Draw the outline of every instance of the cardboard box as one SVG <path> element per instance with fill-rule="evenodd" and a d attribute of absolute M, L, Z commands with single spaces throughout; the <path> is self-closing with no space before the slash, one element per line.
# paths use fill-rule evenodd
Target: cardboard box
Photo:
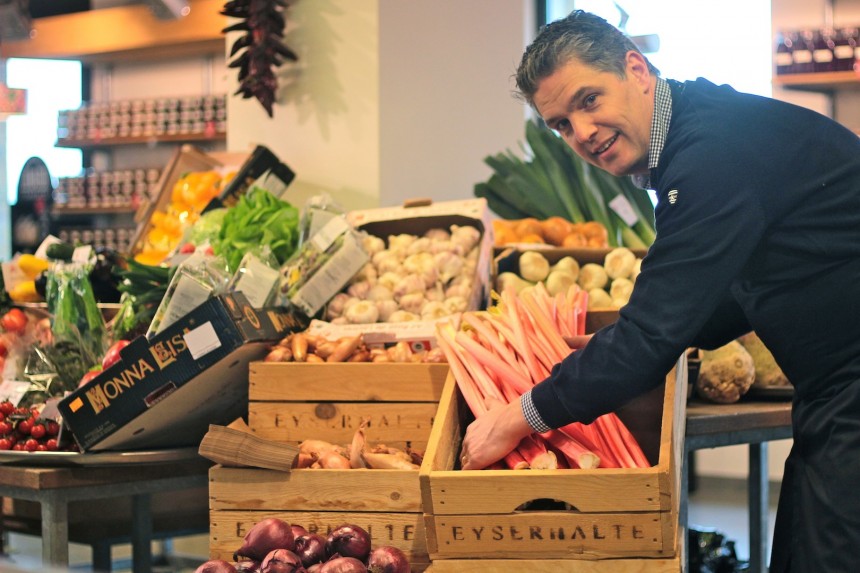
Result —
<path fill-rule="evenodd" d="M 678 513 L 685 415 L 686 365 L 683 355 L 662 386 L 639 398 L 617 412 L 638 441 L 653 467 L 632 469 L 498 470 L 464 471 L 457 466 L 462 438 L 471 417 L 452 376 L 447 380 L 420 474 L 428 549 L 432 561 L 445 571 L 519 571 L 592 570 L 593 560 L 610 560 L 595 572 L 627 570 L 618 566 L 634 559 L 641 564 L 637 571 L 680 570 Z M 555 500 L 568 503 L 572 510 L 555 503 L 549 509 L 535 510 L 523 505 L 536 500 Z M 563 560 L 574 561 L 564 568 L 552 569 Z"/>
<path fill-rule="evenodd" d="M 59 409 L 82 450 L 127 450 L 197 445 L 210 424 L 226 424 L 244 414 L 247 404 L 248 363 L 263 358 L 272 343 L 289 332 L 307 327 L 303 320 L 281 308 L 253 309 L 241 292 L 210 299 L 150 340 L 139 336 L 120 352 L 120 360 L 83 387 L 76 390 L 60 402 Z"/>
<path fill-rule="evenodd" d="M 581 266 L 590 263 L 603 265 L 606 255 L 613 249 L 591 248 L 562 248 L 539 245 L 533 249 L 523 246 L 516 248 L 506 248 L 496 252 L 493 264 L 492 281 L 493 288 L 497 288 L 497 277 L 504 272 L 512 272 L 519 275 L 519 257 L 528 250 L 536 250 L 545 256 L 552 266 L 565 256 L 572 256 Z M 586 333 L 592 333 L 616 321 L 618 317 L 618 309 L 591 309 L 586 312 Z M 631 249 L 638 258 L 643 258 L 647 252 L 639 249 Z"/>

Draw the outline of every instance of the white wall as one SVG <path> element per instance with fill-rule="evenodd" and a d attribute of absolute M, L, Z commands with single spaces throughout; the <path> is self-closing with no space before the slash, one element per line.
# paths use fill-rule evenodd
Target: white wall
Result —
<path fill-rule="evenodd" d="M 298 52 L 300 62 L 283 67 L 281 97 L 270 120 L 256 101 L 231 98 L 228 104 L 228 150 L 240 151 L 260 142 L 272 148 L 298 175 L 287 194 L 298 204 L 315 192 L 327 191 L 347 209 L 397 204 L 410 197 L 425 196 L 440 200 L 471 197 L 473 184 L 490 176 L 481 163 L 483 156 L 515 145 L 524 133 L 524 107 L 511 98 L 509 81 L 525 43 L 525 20 L 531 1 L 446 0 L 403 2 L 399 0 L 318 0 L 294 3 L 288 11 L 287 45 Z"/>

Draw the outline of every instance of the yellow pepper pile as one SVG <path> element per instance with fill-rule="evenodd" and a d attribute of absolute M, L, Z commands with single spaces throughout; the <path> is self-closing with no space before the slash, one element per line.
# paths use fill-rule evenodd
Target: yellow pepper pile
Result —
<path fill-rule="evenodd" d="M 150 221 L 150 227 L 144 239 L 143 249 L 134 256 L 136 261 L 143 264 L 154 265 L 160 264 L 178 245 L 186 229 L 194 224 L 210 201 L 218 196 L 225 185 L 231 180 L 235 172 L 222 177 L 217 171 L 187 172 L 175 183 L 171 192 L 170 200 L 164 209 L 153 212 Z"/>

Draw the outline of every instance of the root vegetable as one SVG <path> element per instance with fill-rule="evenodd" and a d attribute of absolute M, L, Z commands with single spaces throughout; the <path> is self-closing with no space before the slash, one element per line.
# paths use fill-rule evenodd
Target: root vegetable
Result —
<path fill-rule="evenodd" d="M 320 568 L 316 573 L 365 573 L 367 569 L 360 559 L 349 557 L 336 557 L 322 564 Z"/>
<path fill-rule="evenodd" d="M 294 537 L 290 525 L 286 522 L 277 518 L 266 518 L 254 525 L 244 536 L 242 546 L 234 553 L 233 560 L 238 561 L 239 557 L 246 557 L 254 560 L 261 561 L 272 551 L 276 549 L 294 549 Z"/>
<path fill-rule="evenodd" d="M 299 362 L 303 362 L 306 360 L 308 351 L 308 339 L 303 333 L 294 333 L 292 337 L 291 347 L 291 351 L 294 361 Z"/>
<path fill-rule="evenodd" d="M 362 457 L 367 466 L 373 469 L 419 469 L 419 466 L 395 454 L 383 453 L 363 452 Z"/>
<path fill-rule="evenodd" d="M 699 373 L 696 382 L 697 393 L 704 399 L 719 403 L 730 403 L 737 402 L 748 390 L 755 379 L 755 367 L 752 358 L 745 348 L 737 341 L 733 341 L 712 351 L 702 351 L 702 356 Z"/>
<path fill-rule="evenodd" d="M 407 557 L 403 551 L 398 548 L 391 546 L 381 546 L 372 550 L 368 558 L 368 570 L 372 573 L 409 573 L 410 569 L 410 565 Z"/>
<path fill-rule="evenodd" d="M 501 292 L 511 287 L 517 294 L 527 287 L 533 286 L 533 283 L 525 280 L 514 272 L 502 272 L 497 276 L 496 283 L 496 288 Z"/>
<path fill-rule="evenodd" d="M 324 359 L 319 356 L 315 354 L 309 354 L 306 360 L 307 363 L 324 363 L 325 361 Z"/>
<path fill-rule="evenodd" d="M 613 302 L 611 297 L 608 292 L 601 288 L 594 288 L 588 291 L 588 310 L 606 309 L 613 308 Z"/>
<path fill-rule="evenodd" d="M 260 566 L 260 573 L 299 573 L 303 572 L 303 567 L 300 559 L 293 551 L 285 549 L 275 549 L 267 554 Z"/>
<path fill-rule="evenodd" d="M 635 254 L 629 249 L 625 247 L 618 247 L 608 252 L 604 260 L 604 268 L 607 274 L 610 279 L 627 278 L 631 276 L 636 259 Z"/>
<path fill-rule="evenodd" d="M 634 282 L 627 278 L 616 278 L 611 282 L 609 293 L 614 306 L 620 307 L 625 305 L 628 302 L 633 291 Z"/>
<path fill-rule="evenodd" d="M 236 569 L 234 565 L 224 560 L 210 560 L 198 566 L 194 573 L 236 573 Z"/>
<path fill-rule="evenodd" d="M 590 291 L 595 288 L 604 289 L 608 283 L 608 276 L 605 268 L 601 265 L 594 263 L 587 263 L 581 267 L 578 279 L 578 283 L 583 290 Z"/>
<path fill-rule="evenodd" d="M 554 295 L 561 293 L 566 293 L 571 286 L 576 284 L 576 276 L 565 270 L 552 270 L 546 278 L 546 288 L 550 295 L 556 296 Z"/>
<path fill-rule="evenodd" d="M 338 342 L 333 351 L 326 360 L 328 362 L 343 362 L 356 351 L 361 344 L 363 339 L 362 335 L 360 334 L 355 336 L 342 339 Z"/>
<path fill-rule="evenodd" d="M 379 311 L 376 305 L 373 301 L 361 300 L 352 305 L 344 312 L 344 316 L 350 324 L 368 324 L 375 323 L 378 319 L 379 315 Z"/>
<path fill-rule="evenodd" d="M 349 557 L 357 559 L 363 562 L 368 558 L 371 548 L 371 536 L 365 529 L 353 524 L 345 524 L 333 529 L 326 539 L 326 553 L 330 558 L 336 554 L 342 557 Z"/>
<path fill-rule="evenodd" d="M 570 256 L 565 256 L 560 259 L 550 267 L 550 273 L 557 270 L 564 270 L 574 275 L 575 279 L 578 278 L 580 270 L 580 266 L 577 260 Z"/>
<path fill-rule="evenodd" d="M 325 547 L 326 539 L 320 535 L 306 533 L 295 538 L 296 552 L 305 568 L 307 568 L 317 563 L 322 563 L 325 559 Z"/>
<path fill-rule="evenodd" d="M 519 274 L 524 279 L 532 282 L 543 281 L 549 273 L 549 263 L 545 256 L 536 251 L 526 251 L 519 257 Z"/>
<path fill-rule="evenodd" d="M 331 450 L 322 453 L 317 461 L 322 469 L 352 469 L 348 458 L 338 451 Z"/>

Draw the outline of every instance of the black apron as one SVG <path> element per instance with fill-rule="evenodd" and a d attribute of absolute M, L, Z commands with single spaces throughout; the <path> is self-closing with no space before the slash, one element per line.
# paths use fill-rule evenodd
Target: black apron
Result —
<path fill-rule="evenodd" d="M 855 573 L 860 570 L 860 380 L 811 399 L 796 399 L 792 411 L 794 442 L 785 466 L 777 513 L 770 573 Z"/>

